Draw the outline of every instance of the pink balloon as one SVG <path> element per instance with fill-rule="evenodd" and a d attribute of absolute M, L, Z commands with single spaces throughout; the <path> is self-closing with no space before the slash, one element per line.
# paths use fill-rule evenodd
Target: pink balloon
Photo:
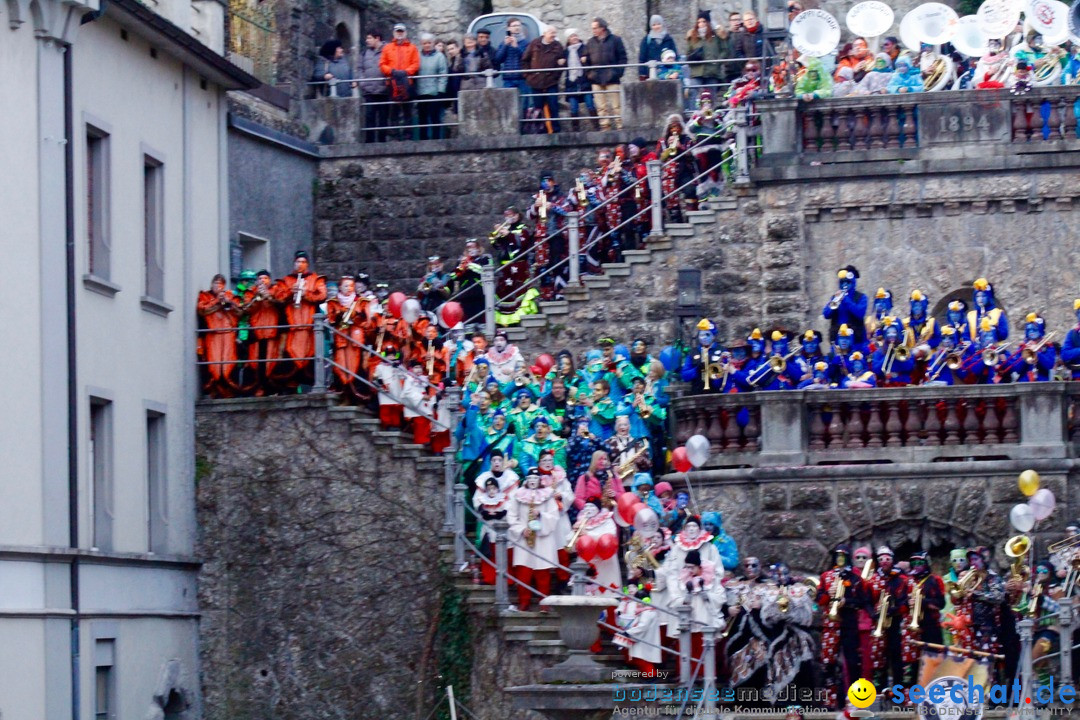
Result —
<path fill-rule="evenodd" d="M 632 523 L 635 514 L 634 509 L 635 505 L 639 503 L 640 499 L 631 492 L 626 492 L 618 497 L 616 504 L 618 513 L 624 522 L 628 523 Z"/>
<path fill-rule="evenodd" d="M 448 328 L 452 328 L 464 319 L 464 313 L 462 307 L 457 301 L 448 301 L 439 307 L 439 315 L 443 324 Z"/>
<path fill-rule="evenodd" d="M 672 451 L 671 458 L 673 468 L 678 472 L 688 472 L 693 466 L 688 457 L 687 454 L 686 448 L 681 446 Z"/>
<path fill-rule="evenodd" d="M 578 540 L 576 546 L 577 555 L 582 560 L 590 563 L 596 554 L 597 548 L 597 540 L 591 536 L 582 534 Z"/>
<path fill-rule="evenodd" d="M 391 294 L 387 300 L 387 309 L 392 316 L 396 318 L 401 318 L 401 309 L 407 298 L 405 294 L 399 291 Z"/>

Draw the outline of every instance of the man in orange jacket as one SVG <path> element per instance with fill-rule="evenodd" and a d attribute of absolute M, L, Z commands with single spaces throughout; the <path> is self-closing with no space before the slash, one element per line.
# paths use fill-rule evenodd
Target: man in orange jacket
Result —
<path fill-rule="evenodd" d="M 380 71 L 388 78 L 391 99 L 397 103 L 390 108 L 390 124 L 408 127 L 412 125 L 412 103 L 409 102 L 413 94 L 413 78 L 418 74 L 420 67 L 420 58 L 418 48 L 408 40 L 406 26 L 400 22 L 393 26 L 393 40 L 384 45 L 380 60 Z"/>

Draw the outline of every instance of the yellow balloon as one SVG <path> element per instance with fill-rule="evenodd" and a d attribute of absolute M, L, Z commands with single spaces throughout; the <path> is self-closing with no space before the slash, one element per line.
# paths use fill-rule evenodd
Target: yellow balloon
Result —
<path fill-rule="evenodd" d="M 1034 495 L 1038 490 L 1040 486 L 1040 476 L 1036 471 L 1029 469 L 1024 471 L 1019 475 L 1018 482 L 1019 489 L 1025 496 L 1030 497 Z"/>

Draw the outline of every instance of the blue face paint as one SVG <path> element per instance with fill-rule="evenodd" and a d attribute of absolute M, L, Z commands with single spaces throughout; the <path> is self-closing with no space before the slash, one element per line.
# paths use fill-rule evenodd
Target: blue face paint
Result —
<path fill-rule="evenodd" d="M 963 323 L 963 315 L 962 311 L 956 311 L 949 310 L 947 313 L 947 320 L 950 325 L 959 325 Z"/>
<path fill-rule="evenodd" d="M 1031 323 L 1026 326 L 1026 339 L 1032 341 L 1041 339 L 1042 335 L 1041 329 L 1036 323 Z"/>
<path fill-rule="evenodd" d="M 840 349 L 846 353 L 847 351 L 851 349 L 852 344 L 852 340 L 850 336 L 839 336 L 837 342 Z"/>
<path fill-rule="evenodd" d="M 922 300 L 920 301 L 911 301 L 911 313 L 912 317 L 921 319 L 925 316 L 927 305 L 927 300 Z"/>
<path fill-rule="evenodd" d="M 740 347 L 732 349 L 732 356 L 734 360 L 742 361 L 746 359 L 747 355 L 747 351 L 745 347 Z"/>
<path fill-rule="evenodd" d="M 715 340 L 715 335 L 712 331 L 704 330 L 698 331 L 698 341 L 700 346 L 705 347 L 711 347 Z"/>
<path fill-rule="evenodd" d="M 851 290 L 853 286 L 853 282 L 847 279 L 843 279 L 839 281 L 839 289 L 846 292 Z"/>
<path fill-rule="evenodd" d="M 781 340 L 773 342 L 773 354 L 778 354 L 782 356 L 788 354 L 789 350 L 789 341 L 785 339 Z"/>
<path fill-rule="evenodd" d="M 874 307 L 877 314 L 880 315 L 885 313 L 892 308 L 892 302 L 887 298 L 877 298 L 874 302 Z"/>
<path fill-rule="evenodd" d="M 862 374 L 866 369 L 865 363 L 861 360 L 853 360 L 851 364 L 853 374 L 858 375 Z"/>

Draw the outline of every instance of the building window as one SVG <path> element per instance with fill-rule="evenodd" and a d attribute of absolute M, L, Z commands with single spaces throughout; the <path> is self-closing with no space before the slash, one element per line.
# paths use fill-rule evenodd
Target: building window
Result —
<path fill-rule="evenodd" d="M 111 243 L 109 218 L 110 202 L 109 134 L 87 124 L 86 139 L 86 204 L 87 232 L 90 274 L 100 279 L 109 280 L 111 269 Z"/>
<path fill-rule="evenodd" d="M 164 167 L 161 162 L 148 155 L 144 155 L 144 245 L 145 267 L 145 294 L 151 299 L 164 300 Z"/>
<path fill-rule="evenodd" d="M 242 232 L 238 232 L 238 237 L 240 248 L 240 267 L 236 270 L 235 275 L 238 279 L 240 270 L 252 270 L 257 272 L 261 269 L 270 269 L 270 244 L 268 239 Z"/>
<path fill-rule="evenodd" d="M 95 678 L 94 715 L 95 720 L 115 720 L 116 714 L 115 639 L 97 639 L 94 646 Z"/>
<path fill-rule="evenodd" d="M 112 405 L 110 401 L 92 397 L 90 409 L 90 431 L 89 454 L 91 481 L 92 488 L 93 546 L 100 550 L 108 551 L 112 549 L 113 499 L 113 446 Z"/>
<path fill-rule="evenodd" d="M 168 520 L 167 489 L 165 415 L 155 411 L 147 411 L 146 438 L 147 476 L 148 500 L 148 548 L 150 552 L 161 554 L 166 552 Z"/>

